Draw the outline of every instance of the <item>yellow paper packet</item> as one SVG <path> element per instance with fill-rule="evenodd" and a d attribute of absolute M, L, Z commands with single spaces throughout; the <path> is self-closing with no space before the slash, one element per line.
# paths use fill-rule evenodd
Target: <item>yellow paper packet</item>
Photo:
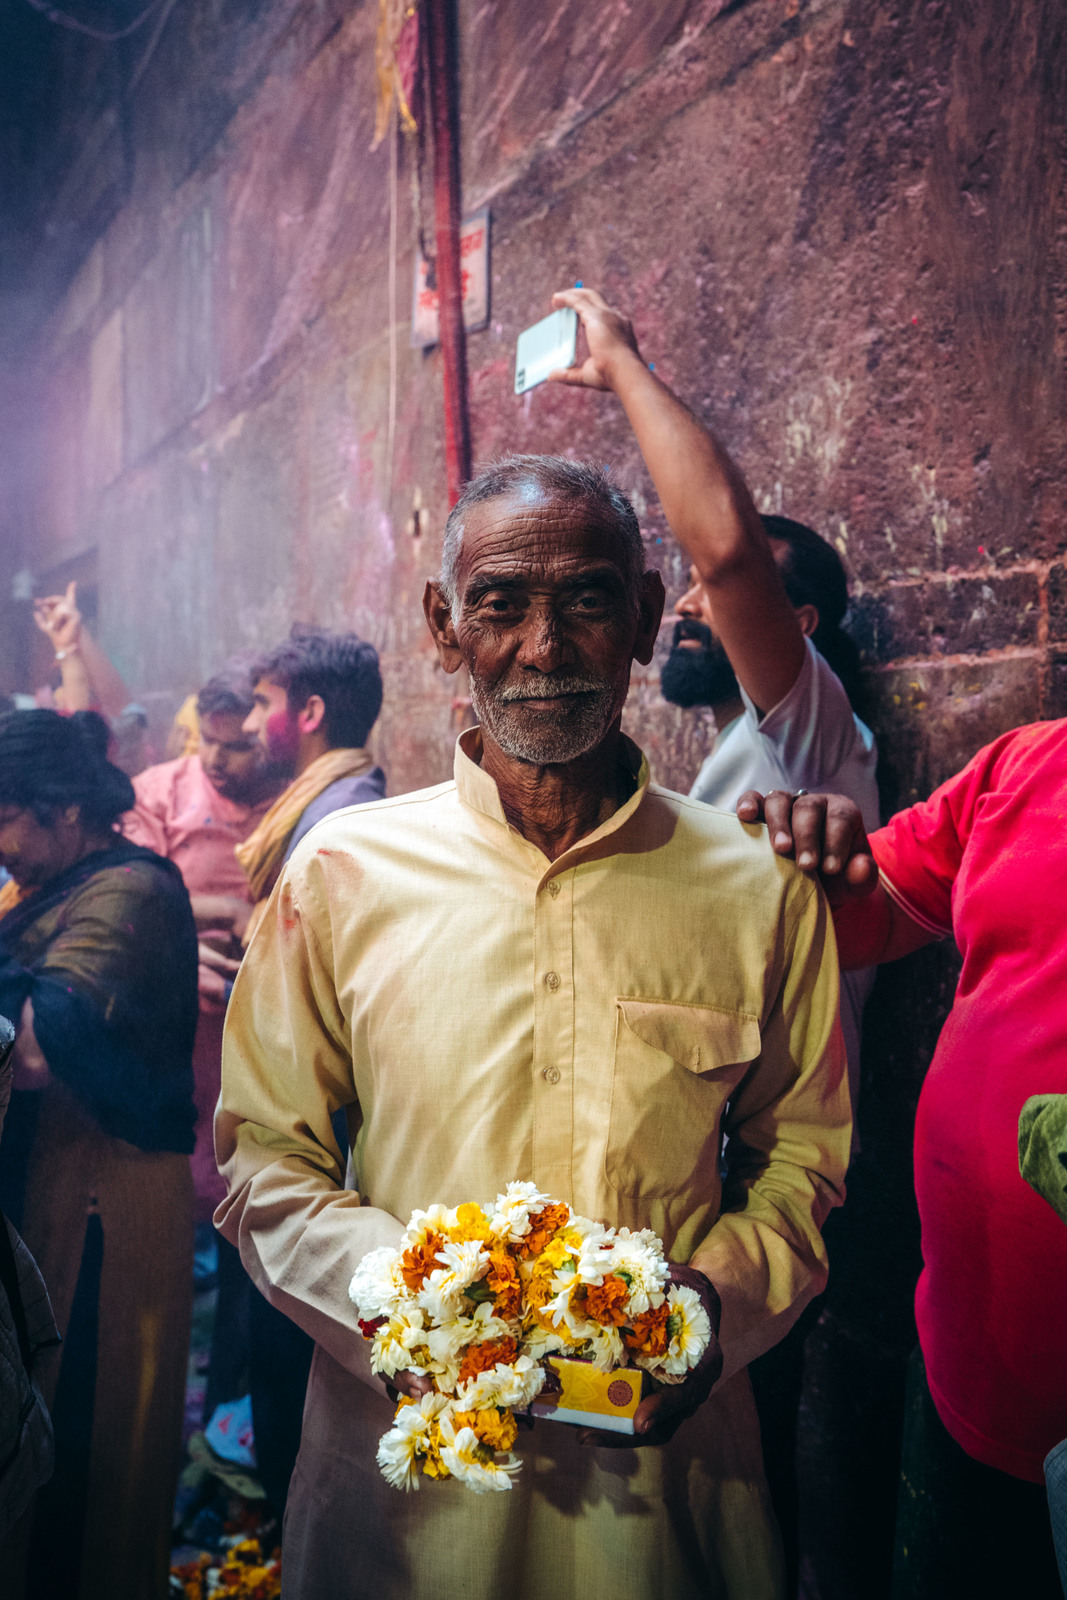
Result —
<path fill-rule="evenodd" d="M 553 1355 L 544 1364 L 557 1375 L 560 1390 L 540 1394 L 529 1407 L 532 1415 L 568 1423 L 627 1433 L 633 1433 L 633 1418 L 642 1397 L 643 1372 L 634 1368 L 617 1368 L 603 1373 L 587 1362 Z"/>

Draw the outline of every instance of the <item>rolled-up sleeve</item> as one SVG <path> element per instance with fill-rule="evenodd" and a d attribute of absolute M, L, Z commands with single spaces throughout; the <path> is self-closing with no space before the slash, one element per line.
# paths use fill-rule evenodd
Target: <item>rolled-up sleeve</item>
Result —
<path fill-rule="evenodd" d="M 762 1026 L 762 1052 L 736 1093 L 726 1123 L 726 1167 L 722 1213 L 691 1259 L 716 1284 L 723 1305 L 720 1338 L 724 1353 L 723 1381 L 779 1341 L 807 1302 L 825 1286 L 828 1262 L 820 1231 L 831 1209 L 842 1202 L 850 1148 L 851 1116 L 844 1047 L 838 1014 L 838 969 L 832 923 L 824 897 L 815 886 L 798 879 L 790 898 L 780 987 Z"/>

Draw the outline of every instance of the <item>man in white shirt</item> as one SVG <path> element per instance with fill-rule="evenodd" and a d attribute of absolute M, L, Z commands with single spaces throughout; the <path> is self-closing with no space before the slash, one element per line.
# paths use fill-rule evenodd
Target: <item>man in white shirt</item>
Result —
<path fill-rule="evenodd" d="M 799 670 L 791 686 L 777 703 L 762 713 L 736 672 L 727 649 L 715 632 L 712 602 L 694 564 L 689 588 L 676 604 L 675 638 L 660 680 L 665 698 L 682 707 L 709 707 L 717 733 L 690 792 L 692 797 L 731 811 L 744 791 L 806 790 L 847 794 L 858 806 L 869 831 L 880 825 L 876 776 L 877 750 L 872 732 L 853 709 L 853 698 L 858 698 L 858 657 L 852 642 L 839 626 L 849 603 L 844 569 L 834 548 L 811 529 L 787 517 L 770 515 L 761 518 L 804 644 Z M 841 1014 L 855 1117 L 858 1103 L 862 1012 L 874 982 L 874 968 L 842 975 Z M 755 607 L 748 642 L 758 647 L 763 613 Z"/>

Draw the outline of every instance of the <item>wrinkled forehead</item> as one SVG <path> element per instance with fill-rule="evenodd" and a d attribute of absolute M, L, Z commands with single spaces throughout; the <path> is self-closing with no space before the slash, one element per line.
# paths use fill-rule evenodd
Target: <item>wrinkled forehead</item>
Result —
<path fill-rule="evenodd" d="M 597 502 L 556 495 L 532 485 L 471 506 L 465 515 L 457 568 L 458 589 L 462 595 L 472 580 L 495 574 L 547 585 L 571 582 L 584 571 L 602 570 L 609 575 L 613 568 L 622 584 L 626 582 L 626 568 L 619 529 L 607 509 Z"/>

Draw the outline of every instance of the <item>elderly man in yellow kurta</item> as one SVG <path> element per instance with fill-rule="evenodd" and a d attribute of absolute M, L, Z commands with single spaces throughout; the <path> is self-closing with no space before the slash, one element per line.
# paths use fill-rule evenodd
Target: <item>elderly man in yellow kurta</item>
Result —
<path fill-rule="evenodd" d="M 661 578 L 648 571 L 634 511 L 599 469 L 556 458 L 518 457 L 477 477 L 449 517 L 441 581 L 427 586 L 426 616 L 446 671 L 467 667 L 479 725 L 459 738 L 452 783 L 338 813 L 316 826 L 294 854 L 245 960 L 230 1003 L 216 1142 L 230 1191 L 216 1218 L 261 1289 L 317 1342 L 285 1530 L 283 1593 L 293 1600 L 778 1600 L 783 1584 L 746 1364 L 780 1338 L 826 1277 L 820 1226 L 841 1195 L 850 1135 L 833 937 L 819 888 L 771 850 L 765 831 L 652 784 L 646 759 L 619 728 L 633 660 L 650 662 L 665 598 Z M 518 1439 L 523 1465 L 509 1493 L 476 1495 L 452 1479 L 405 1494 L 385 1483 L 374 1458 L 396 1402 L 371 1369 L 347 1286 L 366 1251 L 397 1243 L 413 1208 L 490 1199 L 520 1178 L 588 1216 L 661 1234 L 676 1279 L 698 1289 L 718 1336 L 694 1374 L 643 1399 L 631 1438 L 540 1420 Z M 580 302 L 591 355 L 568 379 L 615 390 L 630 415 L 673 529 L 705 575 L 731 656 L 756 605 L 780 610 L 788 657 L 788 602 L 750 496 L 730 458 L 640 362 L 626 326 L 595 297 Z M 353 1149 L 347 1182 L 330 1117 L 345 1111 Z M 767 708 L 796 663 L 764 664 Z M 396 1381 L 411 1396 L 428 1382 L 410 1372 Z"/>

